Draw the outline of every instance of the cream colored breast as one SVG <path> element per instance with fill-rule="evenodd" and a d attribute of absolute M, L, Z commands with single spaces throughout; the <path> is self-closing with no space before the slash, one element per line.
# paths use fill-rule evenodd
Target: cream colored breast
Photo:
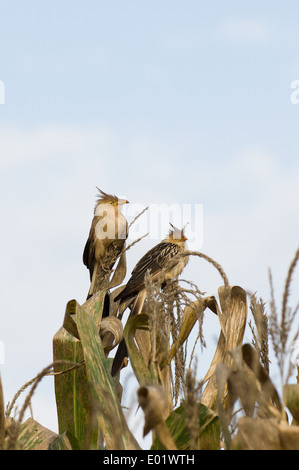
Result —
<path fill-rule="evenodd" d="M 117 227 L 117 232 L 116 232 L 118 240 L 119 239 L 126 239 L 127 237 L 127 221 L 123 214 L 119 211 L 116 223 Z"/>
<path fill-rule="evenodd" d="M 96 208 L 95 216 L 101 217 L 100 218 L 95 227 L 95 235 L 98 239 L 102 240 L 107 239 L 115 239 L 116 235 L 117 235 L 116 230 L 116 220 L 115 211 L 113 206 L 109 204 L 101 204 Z"/>
<path fill-rule="evenodd" d="M 179 259 L 175 266 L 174 266 L 167 272 L 165 276 L 165 280 L 171 279 L 175 279 L 176 278 L 181 274 L 188 262 L 189 258 L 188 256 L 186 256 L 179 258 Z"/>
<path fill-rule="evenodd" d="M 102 240 L 107 239 L 111 240 L 120 239 L 126 239 L 127 231 L 127 223 L 126 219 L 119 209 L 109 204 L 102 204 L 97 207 L 95 215 L 101 218 L 97 223 L 95 227 L 95 234 L 98 239 Z"/>

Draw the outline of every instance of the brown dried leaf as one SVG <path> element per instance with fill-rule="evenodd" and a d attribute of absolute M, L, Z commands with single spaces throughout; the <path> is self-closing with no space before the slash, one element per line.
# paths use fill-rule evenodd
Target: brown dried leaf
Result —
<path fill-rule="evenodd" d="M 299 426 L 290 426 L 284 422 L 280 422 L 275 419 L 263 419 L 247 417 L 244 417 L 239 420 L 238 432 L 233 442 L 233 448 L 244 450 L 299 450 Z"/>
<path fill-rule="evenodd" d="M 120 257 L 117 265 L 113 274 L 112 278 L 109 283 L 109 289 L 113 288 L 120 285 L 123 281 L 126 275 L 127 270 L 126 253 L 127 252 L 123 251 Z"/>
<path fill-rule="evenodd" d="M 111 318 L 110 316 L 102 319 L 100 326 L 100 336 L 102 340 L 103 347 L 106 354 L 112 350 L 112 349 L 118 345 L 123 338 L 123 326 L 121 321 L 117 318 L 113 316 Z"/>
<path fill-rule="evenodd" d="M 18 438 L 17 445 L 17 449 L 28 450 L 48 450 L 50 444 L 56 439 L 59 435 L 46 428 L 31 418 L 29 418 L 22 424 Z"/>
<path fill-rule="evenodd" d="M 283 398 L 286 405 L 295 420 L 299 423 L 299 384 L 286 384 L 283 388 Z"/>
<path fill-rule="evenodd" d="M 223 363 L 229 366 L 231 363 L 231 357 L 229 353 L 231 350 L 242 343 L 246 323 L 247 313 L 247 309 L 246 294 L 245 290 L 238 286 L 221 286 L 218 291 L 221 309 L 218 314 L 221 330 L 215 353 L 209 368 L 204 378 L 204 382 L 207 382 L 202 398 L 202 403 L 211 408 L 215 407 L 215 404 L 218 392 L 216 377 L 215 375 L 217 364 Z"/>
<path fill-rule="evenodd" d="M 159 385 L 151 385 L 149 386 L 140 387 L 137 392 L 139 405 L 140 405 L 144 412 L 145 421 L 144 430 L 144 437 L 150 430 L 154 430 L 163 446 L 168 450 L 175 450 L 177 449 L 168 428 L 165 423 L 166 413 L 167 415 L 168 403 L 167 396 L 163 388 Z"/>
<path fill-rule="evenodd" d="M 210 296 L 201 299 L 200 301 L 196 301 L 185 307 L 180 329 L 176 342 L 171 346 L 168 357 L 167 361 L 163 361 L 161 364 L 161 368 L 163 368 L 165 364 L 169 364 L 175 355 L 177 351 L 184 343 L 188 338 L 195 324 L 198 319 L 198 309 L 203 311 L 208 308 L 217 314 L 220 312 L 219 307 L 216 300 L 214 296 Z"/>

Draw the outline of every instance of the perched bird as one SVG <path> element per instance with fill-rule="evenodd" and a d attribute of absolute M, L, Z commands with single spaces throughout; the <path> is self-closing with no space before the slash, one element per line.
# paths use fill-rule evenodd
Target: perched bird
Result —
<path fill-rule="evenodd" d="M 146 296 L 145 278 L 148 273 L 153 281 L 158 281 L 162 287 L 166 281 L 176 279 L 182 272 L 188 261 L 188 256 L 181 257 L 175 256 L 185 251 L 187 238 L 183 230 L 179 230 L 171 224 L 172 229 L 169 232 L 169 236 L 152 248 L 140 259 L 131 273 L 131 277 L 123 291 L 113 300 L 117 301 L 120 300 L 120 304 L 131 299 L 135 298 L 133 306 L 131 311 L 130 316 L 141 313 Z M 124 339 L 120 343 L 113 362 L 111 372 L 114 377 L 121 367 L 123 360 L 127 355 L 127 348 Z"/>
<path fill-rule="evenodd" d="M 115 195 L 110 195 L 97 188 L 99 192 L 94 210 L 94 215 L 91 226 L 88 239 L 85 246 L 83 254 L 83 262 L 89 270 L 91 283 L 87 297 L 87 300 L 101 288 L 106 288 L 112 268 L 116 260 L 123 248 L 128 235 L 128 227 L 127 220 L 121 212 L 121 206 L 129 202 L 124 199 L 118 199 Z"/>

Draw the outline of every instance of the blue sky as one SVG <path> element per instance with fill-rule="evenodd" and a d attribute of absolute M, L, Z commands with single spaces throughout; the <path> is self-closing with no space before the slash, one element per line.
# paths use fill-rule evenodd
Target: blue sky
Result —
<path fill-rule="evenodd" d="M 279 296 L 291 260 L 298 246 L 299 220 L 298 214 L 299 184 L 298 136 L 299 106 L 290 102 L 292 80 L 299 80 L 299 40 L 298 23 L 299 5 L 292 1 L 184 1 L 172 0 L 50 1 L 0 1 L 0 80 L 5 84 L 5 104 L 0 104 L 0 199 L 2 223 L 1 244 L 1 288 L 0 338 L 5 344 L 5 364 L 0 366 L 7 401 L 18 388 L 52 360 L 51 343 L 53 335 L 62 323 L 66 301 L 74 297 L 83 304 L 88 288 L 88 274 L 81 261 L 92 215 L 96 186 L 140 204 L 165 203 L 204 204 L 204 234 L 202 250 L 222 264 L 232 284 L 238 284 L 269 300 L 267 269 L 271 267 Z M 36 395 L 34 405 L 41 423 L 53 429 L 53 385 L 45 380 Z M 188 275 L 209 293 L 216 293 L 221 279 L 208 266 L 195 262 L 188 267 Z M 148 240 L 138 245 L 128 260 L 128 270 L 132 269 L 136 261 L 156 241 Z"/>

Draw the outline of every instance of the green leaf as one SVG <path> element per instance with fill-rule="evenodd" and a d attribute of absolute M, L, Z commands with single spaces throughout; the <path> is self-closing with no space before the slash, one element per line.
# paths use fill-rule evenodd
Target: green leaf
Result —
<path fill-rule="evenodd" d="M 86 313 L 83 308 L 79 308 L 77 314 L 77 326 L 84 354 L 86 372 L 89 384 L 92 405 L 92 409 L 98 419 L 106 446 L 110 450 L 121 449 L 126 450 L 139 449 L 138 444 L 134 437 L 129 430 L 119 402 L 115 383 L 111 376 L 109 363 L 105 355 L 95 322 L 91 316 Z M 92 422 L 95 416 L 90 416 Z"/>
<path fill-rule="evenodd" d="M 17 449 L 28 450 L 48 450 L 50 444 L 58 437 L 57 434 L 46 428 L 41 425 L 30 417 L 21 425 L 20 432 L 18 438 L 17 445 Z"/>
<path fill-rule="evenodd" d="M 219 449 L 220 429 L 219 420 L 217 414 L 212 410 L 199 402 L 197 407 L 198 417 L 198 449 L 207 449 L 214 450 Z M 186 450 L 190 449 L 190 435 L 186 420 L 184 408 L 184 403 L 181 406 L 174 410 L 166 420 L 166 424 L 178 449 L 181 450 Z M 157 437 L 152 446 L 151 450 L 163 450 L 164 448 Z"/>
<path fill-rule="evenodd" d="M 76 438 L 80 448 L 84 448 L 87 432 L 90 428 L 89 419 L 90 402 L 89 387 L 85 367 L 82 366 L 65 373 L 55 375 L 55 391 L 57 410 L 59 429 L 59 435 L 68 432 Z M 73 365 L 81 362 L 84 358 L 82 347 L 77 326 L 77 314 L 82 307 L 74 300 L 67 302 L 63 325 L 55 334 L 53 340 L 53 355 L 54 361 L 60 361 L 55 367 L 55 372 L 62 372 L 68 369 Z M 92 317 L 97 325 L 101 321 L 104 302 L 106 291 L 95 294 L 83 306 L 87 314 Z M 93 436 L 93 444 L 95 445 L 98 441 L 97 432 Z M 65 360 L 65 364 L 60 362 Z"/>
<path fill-rule="evenodd" d="M 86 375 L 85 366 L 61 374 L 55 375 L 55 393 L 57 409 L 59 432 L 61 434 L 67 431 L 76 437 L 80 447 L 83 447 L 88 426 L 88 420 L 90 404 L 89 397 L 89 387 Z M 55 372 L 61 372 L 70 368 L 73 364 L 78 363 L 84 359 L 81 342 L 75 338 L 63 328 L 54 335 L 53 344 L 53 349 L 54 361 L 63 360 L 68 362 L 55 366 Z"/>
<path fill-rule="evenodd" d="M 49 450 L 80 450 L 79 444 L 78 443 L 76 439 L 72 434 L 68 432 L 64 432 L 64 433 L 58 436 L 49 446 Z"/>

